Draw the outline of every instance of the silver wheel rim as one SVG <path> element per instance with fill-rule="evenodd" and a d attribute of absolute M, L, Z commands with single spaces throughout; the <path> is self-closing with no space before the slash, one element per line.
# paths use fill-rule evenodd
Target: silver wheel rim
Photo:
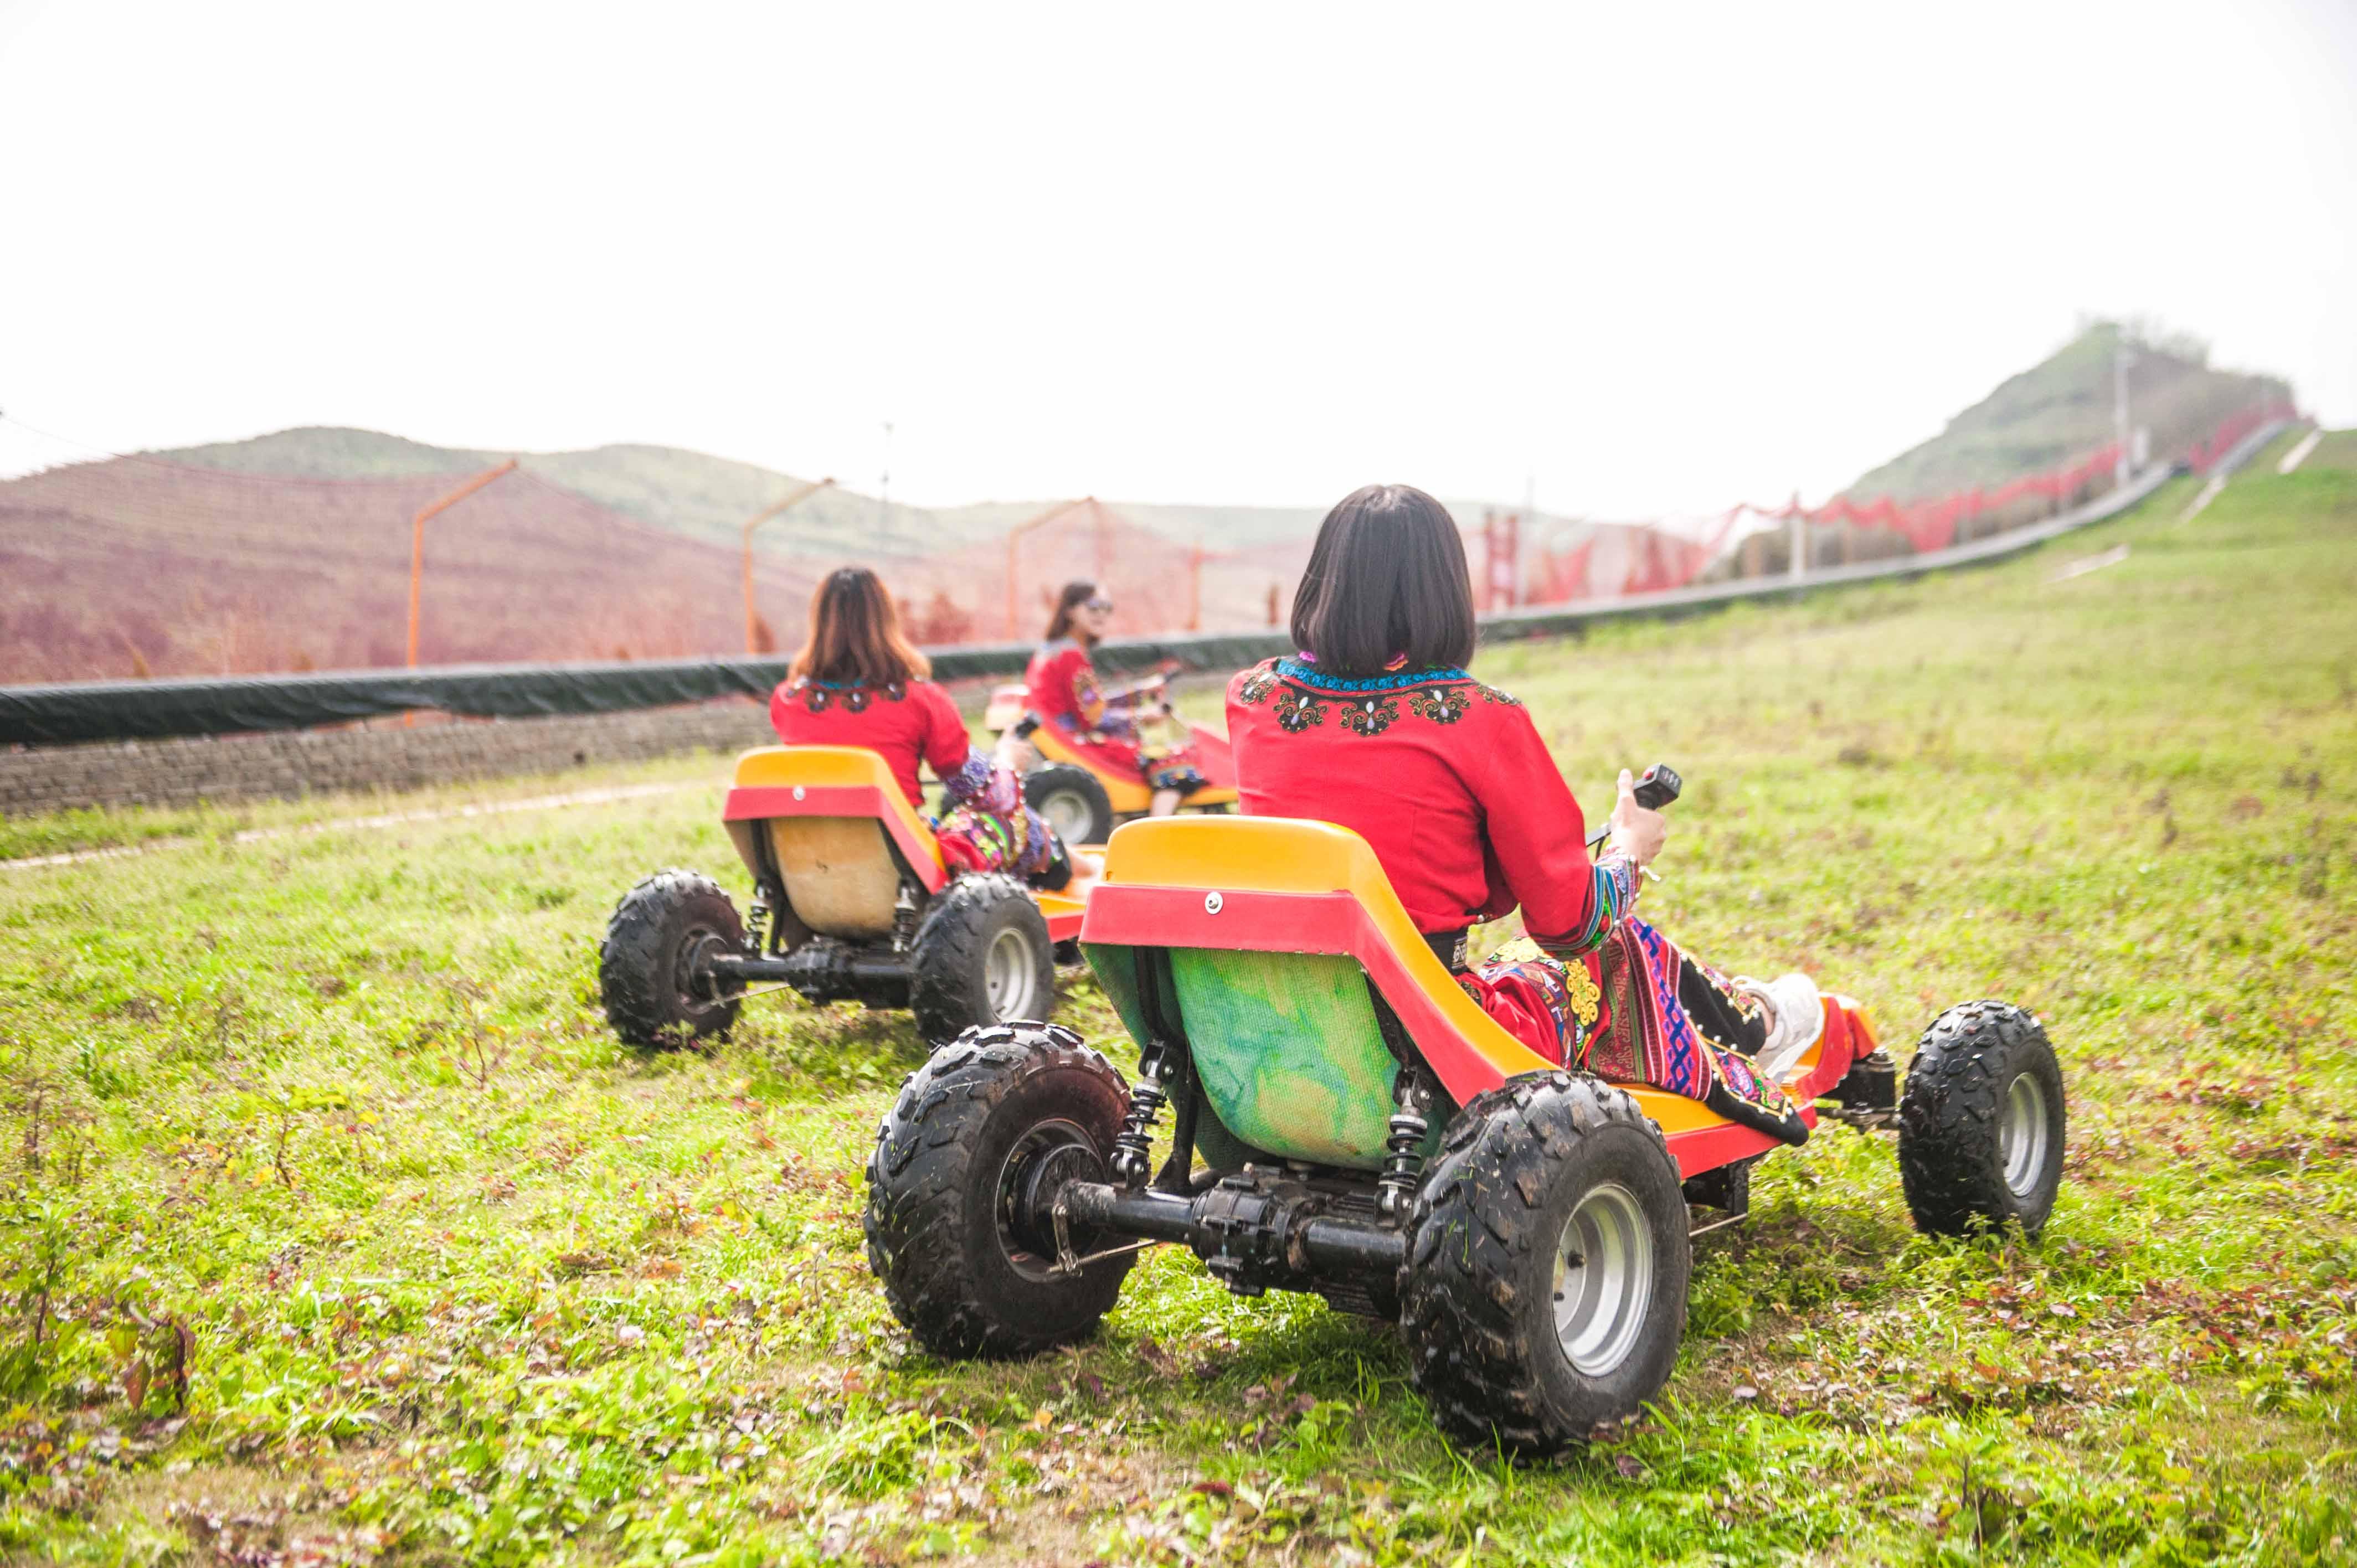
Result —
<path fill-rule="evenodd" d="M 1089 804 L 1076 790 L 1060 790 L 1050 794 L 1036 808 L 1049 825 L 1068 846 L 1088 842 L 1083 836 L 1093 824 L 1093 814 Z"/>
<path fill-rule="evenodd" d="M 991 940 L 985 956 L 984 973 L 987 1001 L 994 1018 L 1000 1022 L 1029 1018 L 1036 988 L 1036 962 L 1031 942 L 1021 929 L 1010 927 L 998 932 Z"/>
<path fill-rule="evenodd" d="M 1585 1193 L 1566 1223 L 1556 1251 L 1554 1289 L 1555 1323 L 1560 1347 L 1575 1369 L 1589 1377 L 1608 1376 L 1628 1358 L 1641 1335 L 1651 1299 L 1654 1271 L 1653 1239 L 1635 1195 L 1618 1183 L 1604 1183 Z"/>
<path fill-rule="evenodd" d="M 2007 1088 L 1998 1134 L 1999 1155 L 2006 1185 L 2016 1197 L 2026 1199 L 2035 1195 L 2045 1168 L 2049 1153 L 2050 1125 L 2043 1086 L 2035 1076 L 2024 1072 L 2014 1079 Z"/>

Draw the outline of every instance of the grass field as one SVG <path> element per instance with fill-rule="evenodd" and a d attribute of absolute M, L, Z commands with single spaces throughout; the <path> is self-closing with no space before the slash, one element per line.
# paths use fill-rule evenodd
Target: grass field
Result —
<path fill-rule="evenodd" d="M 2187 527 L 2181 480 L 2136 512 L 2000 569 L 1485 654 L 1479 672 L 1526 699 L 1583 796 L 1601 801 L 1613 768 L 1666 758 L 1690 780 L 1648 915 L 1698 951 L 1738 968 L 1800 965 L 1866 1000 L 1900 1052 L 1945 1004 L 1995 993 L 2045 1016 L 2072 1083 L 2069 1179 L 2041 1240 L 1928 1241 L 1910 1230 L 1889 1143 L 1834 1128 L 1760 1167 L 1749 1224 L 1700 1239 L 1684 1355 L 1657 1410 L 1617 1442 L 1538 1466 L 1451 1450 L 1407 1387 L 1398 1342 L 1309 1298 L 1230 1299 L 1169 1249 L 1148 1254 L 1096 1342 L 1026 1366 L 950 1367 L 916 1354 L 888 1316 L 860 1252 L 861 1167 L 888 1094 L 922 1055 L 904 1016 L 766 1004 L 711 1052 L 639 1057 L 615 1046 L 595 1006 L 595 946 L 612 899 L 646 870 L 677 863 L 735 875 L 712 785 L 627 805 L 225 843 L 219 829 L 332 806 L 156 822 L 202 844 L 0 876 L 0 1549 L 23 1561 L 242 1563 L 808 1562 L 1433 1563 L 2333 1563 L 2357 1561 L 2357 474 L 2319 463 L 2277 478 L 2270 455 Z M 151 835 L 113 818 L 8 825 L 23 852 Z M 1075 981 L 1063 1017 L 1109 1040 L 1102 996 Z M 2125 562 L 2058 583 L 2059 567 L 2124 542 Z"/>

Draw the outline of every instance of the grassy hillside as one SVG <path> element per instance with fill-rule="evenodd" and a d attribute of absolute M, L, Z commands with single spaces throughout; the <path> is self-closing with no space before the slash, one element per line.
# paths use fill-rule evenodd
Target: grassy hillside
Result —
<path fill-rule="evenodd" d="M 365 478 L 267 478 L 124 459 L 58 468 L 0 483 L 0 682 L 60 681 L 399 665 L 404 660 L 413 514 L 448 488 L 448 477 L 427 471 Z M 527 475 L 502 478 L 428 526 L 421 600 L 421 659 L 426 663 L 681 655 L 742 649 L 741 570 L 737 552 L 656 527 Z M 764 606 L 780 627 L 796 626 L 814 576 L 791 560 L 764 560 L 757 573 Z"/>
<path fill-rule="evenodd" d="M 170 461 L 242 472 L 328 478 L 356 478 L 431 473 L 463 475 L 515 456 L 537 476 L 632 518 L 707 542 L 737 547 L 743 521 L 800 489 L 805 480 L 752 465 L 677 448 L 631 444 L 559 453 L 512 453 L 436 447 L 377 432 L 339 427 L 306 427 L 253 438 L 153 454 Z M 779 556 L 820 553 L 923 554 L 939 548 L 944 529 L 957 536 L 958 526 L 921 509 L 892 506 L 879 513 L 876 499 L 843 489 L 819 493 L 764 527 L 756 542 L 761 553 Z"/>
<path fill-rule="evenodd" d="M 2126 518 L 1991 571 L 1484 654 L 1480 672 L 1524 697 L 1577 789 L 1598 800 L 1615 766 L 1669 758 L 1690 780 L 1647 914 L 1701 953 L 1746 969 L 1793 962 L 1866 999 L 1898 1051 L 1946 1003 L 2004 994 L 2045 1015 L 2072 1085 L 2069 1180 L 2042 1240 L 1929 1241 L 1909 1230 L 1889 1143 L 1833 1128 L 1760 1168 L 1750 1221 L 1700 1239 L 1684 1356 L 1653 1416 L 1565 1462 L 1520 1468 L 1444 1446 L 1409 1388 L 1397 1339 L 1303 1297 L 1230 1298 L 1168 1249 L 1148 1255 L 1093 1344 L 1017 1366 L 942 1366 L 895 1328 L 860 1253 L 861 1170 L 881 1108 L 922 1052 L 902 1015 L 767 1002 L 712 1050 L 642 1058 L 616 1047 L 596 1011 L 594 947 L 611 900 L 650 867 L 690 864 L 741 881 L 717 824 L 716 762 L 643 769 L 691 787 L 654 802 L 228 843 L 221 832 L 324 810 L 100 817 L 5 829 L 41 847 L 160 825 L 199 832 L 201 847 L 0 876 L 0 1543 L 22 1561 L 898 1563 L 932 1555 L 985 1563 L 2322 1564 L 2357 1558 L 2357 473 L 2323 465 L 2278 479 L 2266 463 L 2182 528 L 2183 481 Z M 1084 979 L 1061 1016 L 1110 1045 L 1114 1023 Z M 2059 568 L 2121 543 L 2121 563 L 2061 581 Z"/>
<path fill-rule="evenodd" d="M 2155 343 L 2112 323 L 2096 323 L 2040 364 L 2008 379 L 1986 398 L 1952 418 L 1942 433 L 1860 478 L 1847 491 L 1853 496 L 1916 499 L 2006 480 L 2054 467 L 2112 441 L 2115 429 L 2114 352 L 2126 336 L 2134 353 L 2127 383 L 2133 420 L 2151 430 L 2156 453 L 2173 452 L 2206 435 L 2218 421 L 2263 398 L 2289 395 L 2288 386 L 2277 379 L 2211 370 L 2198 345 Z"/>

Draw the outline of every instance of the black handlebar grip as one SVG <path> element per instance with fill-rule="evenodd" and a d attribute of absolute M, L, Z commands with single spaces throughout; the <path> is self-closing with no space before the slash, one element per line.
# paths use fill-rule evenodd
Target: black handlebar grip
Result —
<path fill-rule="evenodd" d="M 1632 795 L 1637 804 L 1649 810 L 1659 811 L 1678 798 L 1682 789 L 1682 777 L 1666 764 L 1656 763 L 1646 769 L 1633 783 Z M 1590 833 L 1586 841 L 1591 851 L 1605 841 L 1610 831 L 1609 821 Z"/>
<path fill-rule="evenodd" d="M 1679 774 L 1665 764 L 1658 762 L 1646 769 L 1634 782 L 1633 796 L 1638 804 L 1649 810 L 1659 811 L 1678 798 L 1682 788 L 1682 779 Z"/>

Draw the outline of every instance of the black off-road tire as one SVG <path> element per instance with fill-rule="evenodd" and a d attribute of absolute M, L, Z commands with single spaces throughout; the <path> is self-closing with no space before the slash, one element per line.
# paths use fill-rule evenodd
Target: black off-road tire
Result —
<path fill-rule="evenodd" d="M 2060 1064 L 2041 1024 L 2031 1012 L 2000 1001 L 1984 1000 L 1951 1007 L 1927 1029 L 1907 1073 L 1899 1110 L 1899 1157 L 1904 1192 L 1917 1228 L 1925 1233 L 1955 1236 L 2015 1222 L 2034 1238 L 2052 1210 L 2061 1177 L 2067 1117 Z M 2007 1120 L 2014 1121 L 2018 1137 L 2033 1137 L 2037 1122 L 2044 1130 L 2030 1149 L 2007 1140 Z M 2018 1155 L 2009 1181 L 2007 1155 Z"/>
<path fill-rule="evenodd" d="M 910 1004 L 920 1036 L 935 1046 L 955 1039 L 968 1028 L 1016 1022 L 1044 1022 L 1055 1011 L 1054 946 L 1037 902 L 1019 880 L 1001 873 L 961 876 L 934 897 L 910 944 Z M 995 999 L 991 976 L 995 961 L 1003 966 L 1001 987 Z M 1007 958 L 1019 945 L 1020 958 Z"/>
<path fill-rule="evenodd" d="M 1487 1449 L 1494 1438 L 1524 1455 L 1544 1455 L 1586 1439 L 1598 1424 L 1631 1417 L 1663 1385 L 1673 1369 L 1684 1324 L 1690 1270 L 1686 1214 L 1677 1167 L 1660 1132 L 1628 1094 L 1598 1081 L 1558 1071 L 1519 1078 L 1471 1100 L 1452 1122 L 1414 1208 L 1407 1262 L 1401 1270 L 1402 1327 L 1409 1348 L 1411 1380 L 1451 1437 Z M 1556 1245 L 1583 1197 L 1611 1186 L 1626 1196 L 1650 1240 L 1649 1294 L 1629 1316 L 1635 1333 L 1616 1363 L 1599 1374 L 1577 1369 L 1555 1333 L 1555 1300 Z"/>
<path fill-rule="evenodd" d="M 953 1359 L 1018 1357 L 1087 1337 L 1114 1304 L 1135 1257 L 1128 1252 L 1086 1264 L 1077 1276 L 1054 1275 L 1052 1240 L 1013 1234 L 1001 1188 L 1023 1175 L 1024 1150 L 1044 1136 L 1087 1146 L 1077 1178 L 1103 1180 L 1128 1104 L 1128 1090 L 1117 1069 L 1068 1028 L 1014 1024 L 970 1030 L 908 1079 L 882 1123 L 867 1171 L 868 1195 L 864 1224 L 869 1262 L 896 1316 L 930 1353 Z M 1076 1253 L 1102 1248 L 1103 1239 L 1073 1233 Z"/>
<path fill-rule="evenodd" d="M 1103 782 L 1086 768 L 1073 764 L 1049 764 L 1028 774 L 1023 781 L 1026 803 L 1041 815 L 1067 846 L 1101 845 L 1106 842 L 1117 822 Z"/>
<path fill-rule="evenodd" d="M 744 927 L 732 901 L 715 881 L 698 873 L 675 868 L 661 871 L 640 882 L 625 896 L 610 918 L 599 957 L 600 995 L 609 1023 L 621 1041 L 639 1047 L 675 1047 L 690 1039 L 726 1034 L 737 1019 L 741 999 L 731 991 L 716 991 L 694 975 L 698 954 L 743 950 Z"/>

